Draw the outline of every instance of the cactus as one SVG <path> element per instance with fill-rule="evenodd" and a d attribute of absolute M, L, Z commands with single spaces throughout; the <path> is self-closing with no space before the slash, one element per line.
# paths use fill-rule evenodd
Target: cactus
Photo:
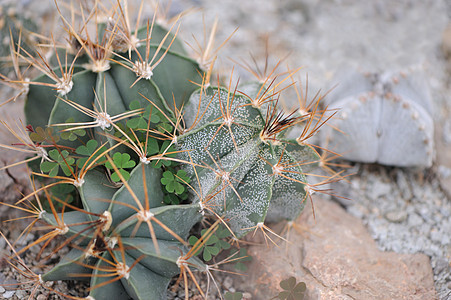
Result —
<path fill-rule="evenodd" d="M 73 211 L 56 214 L 42 211 L 39 217 L 57 230 L 58 234 L 67 236 L 69 240 L 77 241 L 70 252 L 51 270 L 40 277 L 44 281 L 49 281 L 91 278 L 90 299 L 160 299 L 166 299 L 166 289 L 172 277 L 178 274 L 182 263 L 205 272 L 206 267 L 200 260 L 194 257 L 182 261 L 188 251 L 184 244 L 191 227 L 201 219 L 198 205 L 172 205 L 168 206 L 163 204 L 163 193 L 160 183 L 161 171 L 145 164 L 141 163 L 132 170 L 130 179 L 121 188 L 117 189 L 107 186 L 107 176 L 97 170 L 90 171 L 85 177 L 86 182 L 79 189 L 83 205 L 82 209 L 73 207 Z"/>
<path fill-rule="evenodd" d="M 261 85 L 254 84 L 241 87 L 246 93 L 219 87 L 208 87 L 202 88 L 193 93 L 185 110 L 185 122 L 189 128 L 175 139 L 180 158 L 195 164 L 185 167 L 188 173 L 197 180 L 196 193 L 194 200 L 217 215 L 227 220 L 236 236 L 240 237 L 253 229 L 262 228 L 265 221 L 295 220 L 304 208 L 305 200 L 312 191 L 304 174 L 320 162 L 320 157 L 313 147 L 304 143 L 301 138 L 295 139 L 284 138 L 285 130 L 297 123 L 310 120 L 315 113 L 296 117 L 292 114 L 285 116 L 277 111 L 277 98 L 272 94 L 272 89 Z"/>
<path fill-rule="evenodd" d="M 355 161 L 405 167 L 431 167 L 434 156 L 434 129 L 432 115 L 432 101 L 425 76 L 418 70 L 413 69 L 406 72 L 363 73 L 346 74 L 339 77 L 346 79 L 327 100 L 330 108 L 341 108 L 339 117 L 331 121 L 330 125 L 347 134 L 341 134 L 333 130 L 325 130 L 323 141 L 327 141 L 329 147 L 342 154 L 344 158 Z"/>
<path fill-rule="evenodd" d="M 117 18 L 96 23 L 95 35 L 88 31 L 88 24 L 83 24 L 81 33 L 74 30 L 72 23 L 62 18 L 71 40 L 70 48 L 58 47 L 53 41 L 53 54 L 50 58 L 38 49 L 34 50 L 38 58 L 18 44 L 15 55 L 40 71 L 41 75 L 31 81 L 15 80 L 27 94 L 25 109 L 27 126 L 19 126 L 19 133 L 2 121 L 4 126 L 20 140 L 17 145 L 0 147 L 24 151 L 35 156 L 3 168 L 30 162 L 33 176 L 41 179 L 41 186 L 11 206 L 31 214 L 34 219 L 29 228 L 39 221 L 45 221 L 51 230 L 10 257 L 18 264 L 23 265 L 20 254 L 43 242 L 39 257 L 55 237 L 63 235 L 68 238 L 51 253 L 69 244 L 73 249 L 51 270 L 39 276 L 29 269 L 31 281 L 48 289 L 42 282 L 69 279 L 90 280 L 89 299 L 164 299 L 169 281 L 178 273 L 185 281 L 194 268 L 210 275 L 209 267 L 196 257 L 205 245 L 204 256 L 209 260 L 220 248 L 211 246 L 215 238 L 211 239 L 220 221 L 237 239 L 258 228 L 272 241 L 264 230 L 271 231 L 264 223 L 296 219 L 317 187 L 340 177 L 338 173 L 317 184 L 308 184 L 306 176 L 314 168 L 328 163 L 307 140 L 330 118 L 323 120 L 326 111 L 318 111 L 319 100 L 286 116 L 278 109 L 279 85 L 269 75 L 260 82 L 225 87 L 209 85 L 215 59 L 210 53 L 202 53 L 199 64 L 188 56 L 172 25 L 169 31 L 155 22 L 156 17 L 144 27 L 133 32 L 119 3 L 120 14 L 110 13 Z M 216 217 L 217 221 L 207 229 L 200 239 L 191 237 L 192 248 L 188 249 L 187 237 L 190 229 L 206 215 Z M 297 139 L 287 137 L 286 132 L 300 124 L 301 132 Z M 91 13 L 101 20 L 96 9 Z M 296 72 L 290 71 L 284 82 Z M 223 232 L 218 236 L 229 236 Z"/>
<path fill-rule="evenodd" d="M 191 267 L 205 272 L 208 268 L 192 254 L 202 242 L 188 251 L 186 239 L 191 228 L 202 218 L 199 204 L 165 205 L 164 197 L 171 193 L 180 196 L 185 189 L 186 178 L 173 189 L 174 184 L 162 185 L 162 173 L 184 175 L 170 166 L 171 146 L 164 138 L 165 133 L 172 130 L 177 111 L 196 87 L 200 72 L 198 64 L 187 56 L 175 34 L 152 21 L 134 33 L 126 30 L 124 16 L 118 19 L 96 24 L 98 37 L 91 39 L 88 32 L 77 32 L 63 19 L 72 39 L 71 49 L 62 50 L 54 46 L 54 55 L 49 60 L 39 48 L 35 50 L 38 58 L 18 43 L 17 56 L 42 72 L 40 76 L 26 83 L 28 92 L 25 107 L 27 126 L 16 131 L 10 126 L 2 122 L 20 141 L 16 146 L 3 146 L 12 149 L 23 145 L 34 156 L 22 162 L 37 161 L 32 167 L 35 175 L 43 179 L 42 186 L 24 197 L 13 206 L 19 209 L 33 197 L 38 198 L 33 210 L 27 210 L 34 219 L 31 226 L 40 221 L 46 222 L 50 231 L 18 252 L 20 254 L 34 246 L 44 243 L 38 257 L 55 237 L 63 235 L 68 238 L 54 252 L 69 244 L 73 248 L 53 269 L 41 275 L 31 276 L 39 284 L 48 281 L 72 279 L 91 280 L 89 299 L 165 299 L 167 287 L 172 277 L 182 272 L 185 278 Z M 71 198 L 77 198 L 80 203 L 68 203 Z M 45 202 L 38 199 L 45 193 Z M 21 261 L 17 254 L 15 260 Z"/>
<path fill-rule="evenodd" d="M 172 33 L 155 24 L 141 29 L 127 37 L 115 21 L 107 24 L 98 24 L 98 31 L 101 36 L 98 40 L 83 39 L 80 34 L 74 33 L 73 40 L 78 46 L 65 51 L 57 51 L 52 61 L 56 61 L 55 69 L 50 67 L 50 62 L 33 59 L 30 55 L 23 55 L 24 59 L 39 68 L 44 73 L 32 81 L 25 106 L 25 113 L 28 123 L 34 127 L 55 126 L 71 126 L 70 130 L 81 128 L 95 128 L 96 138 L 100 141 L 105 140 L 105 130 L 121 131 L 112 124 L 128 117 L 137 115 L 150 104 L 154 114 L 159 112 L 172 117 L 174 107 L 181 107 L 187 98 L 196 87 L 192 82 L 199 81 L 199 69 L 197 63 L 185 56 L 176 46 L 180 43 Z M 135 100 L 139 102 L 139 108 L 129 111 L 130 107 Z M 66 142 L 67 147 L 75 144 Z"/>

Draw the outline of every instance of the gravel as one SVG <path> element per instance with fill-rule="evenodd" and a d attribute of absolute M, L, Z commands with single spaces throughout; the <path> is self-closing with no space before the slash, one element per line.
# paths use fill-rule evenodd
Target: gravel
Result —
<path fill-rule="evenodd" d="M 381 166 L 371 166 L 356 164 L 358 175 L 351 178 L 351 186 L 343 182 L 336 183 L 333 187 L 338 193 L 342 192 L 355 201 L 346 203 L 347 212 L 363 220 L 382 251 L 394 251 L 398 253 L 424 253 L 430 257 L 433 270 L 436 288 L 440 299 L 451 299 L 451 268 L 450 264 L 451 256 L 451 241 L 450 237 L 451 223 L 449 216 L 451 212 L 451 202 L 438 184 L 438 180 L 434 177 L 424 180 L 422 172 L 406 169 L 392 169 L 386 177 L 380 175 L 386 173 L 386 168 Z M 373 193 L 366 193 L 362 198 L 359 186 L 366 186 L 366 190 L 373 190 L 383 186 L 384 196 L 377 192 Z M 412 187 L 412 195 L 403 191 L 407 184 Z M 399 180 L 402 176 L 406 179 L 405 183 Z"/>

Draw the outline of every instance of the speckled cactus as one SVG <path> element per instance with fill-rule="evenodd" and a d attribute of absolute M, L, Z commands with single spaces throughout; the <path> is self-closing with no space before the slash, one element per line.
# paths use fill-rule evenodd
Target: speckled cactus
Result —
<path fill-rule="evenodd" d="M 296 123 L 311 120 L 311 113 L 300 117 L 284 116 L 278 110 L 276 96 L 271 95 L 271 89 L 259 84 L 247 84 L 241 88 L 246 94 L 230 89 L 210 87 L 201 89 L 192 94 L 185 111 L 185 121 L 189 128 L 181 135 L 177 137 L 177 149 L 188 150 L 179 154 L 182 159 L 192 162 L 202 167 L 187 166 L 186 169 L 198 184 L 194 202 L 200 202 L 202 206 L 227 220 L 235 234 L 239 237 L 254 229 L 262 227 L 265 221 L 295 220 L 304 208 L 305 201 L 312 190 L 306 180 L 305 173 L 319 163 L 320 159 L 313 147 L 303 143 L 301 139 L 284 139 L 284 131 Z"/>
<path fill-rule="evenodd" d="M 36 56 L 18 45 L 15 55 L 42 73 L 36 79 L 9 81 L 21 85 L 21 93 L 27 93 L 25 112 L 27 124 L 16 131 L 8 123 L 0 122 L 20 141 L 16 144 L 0 146 L 26 152 L 34 156 L 1 169 L 30 162 L 33 177 L 41 179 L 33 191 L 11 206 L 31 214 L 34 219 L 29 228 L 42 221 L 46 222 L 48 232 L 11 256 L 12 260 L 23 266 L 20 255 L 32 247 L 43 245 L 39 257 L 57 236 L 67 236 L 66 240 L 51 250 L 54 254 L 66 246 L 71 246 L 70 252 L 51 270 L 39 275 L 27 269 L 31 284 L 48 288 L 44 282 L 69 279 L 90 280 L 89 299 L 165 299 L 167 286 L 172 277 L 180 273 L 185 282 L 192 269 L 203 271 L 210 276 L 209 267 L 196 258 L 220 222 L 238 238 L 253 230 L 271 231 L 264 223 L 285 220 L 294 221 L 302 211 L 311 194 L 321 185 L 339 178 L 338 173 L 315 184 L 309 184 L 306 178 L 314 168 L 328 163 L 308 140 L 325 122 L 325 111 L 319 111 L 317 99 L 304 108 L 285 115 L 279 108 L 280 84 L 297 71 L 289 71 L 287 77 L 277 84 L 275 77 L 260 78 L 263 82 L 224 87 L 210 85 L 216 52 L 211 53 L 211 41 L 200 55 L 199 64 L 187 56 L 174 25 L 168 31 L 153 20 L 134 32 L 129 27 L 130 23 L 119 2 L 106 19 L 101 16 L 103 8 L 95 8 L 78 32 L 72 23 L 61 17 L 69 35 L 70 47 L 62 47 L 52 40 L 52 55 L 45 55 L 41 49 L 35 49 Z M 189 232 L 203 217 L 215 217 L 216 221 L 201 238 L 193 237 L 194 246 L 188 249 L 186 241 Z M 287 138 L 286 131 L 296 126 L 301 131 L 298 138 Z M 88 30 L 90 20 L 95 20 L 94 33 Z"/>

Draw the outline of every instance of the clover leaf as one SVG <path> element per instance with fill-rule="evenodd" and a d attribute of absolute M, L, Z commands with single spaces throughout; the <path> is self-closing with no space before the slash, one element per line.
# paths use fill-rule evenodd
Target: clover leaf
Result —
<path fill-rule="evenodd" d="M 66 150 L 62 150 L 61 153 L 56 149 L 54 149 L 49 151 L 49 157 L 54 161 L 43 161 L 41 164 L 41 171 L 48 174 L 51 178 L 57 176 L 60 168 L 66 176 L 70 176 L 73 171 L 72 165 L 74 165 L 75 159 L 69 156 L 69 152 Z"/>
<path fill-rule="evenodd" d="M 296 284 L 296 279 L 295 277 L 291 277 L 287 279 L 280 282 L 280 286 L 284 291 L 281 292 L 275 297 L 271 299 L 288 300 L 303 300 L 305 296 L 306 289 L 306 285 L 304 282 L 300 282 Z"/>
<path fill-rule="evenodd" d="M 178 196 L 174 194 L 165 194 L 163 199 L 164 203 L 168 204 L 169 205 L 176 205 L 180 204 L 180 200 Z M 182 200 L 184 200 L 183 198 Z"/>
<path fill-rule="evenodd" d="M 74 130 L 62 131 L 60 134 L 61 138 L 65 140 L 74 141 L 80 136 L 81 137 L 86 135 L 86 131 L 83 129 L 78 129 Z M 65 123 L 73 123 L 75 122 L 74 118 L 68 118 Z M 61 126 L 63 130 L 65 129 L 69 129 L 72 127 L 69 125 L 65 126 Z"/>
<path fill-rule="evenodd" d="M 152 123 L 156 123 L 160 122 L 161 117 L 157 114 L 159 113 L 158 109 L 154 108 L 153 105 L 148 105 L 143 113 L 127 121 L 126 125 L 130 128 L 133 129 L 147 129 L 148 125 L 149 117 L 150 114 L 150 122 Z M 131 111 L 141 109 L 143 108 L 141 104 L 138 100 L 133 100 L 129 105 L 129 107 Z"/>
<path fill-rule="evenodd" d="M 97 148 L 99 143 L 95 140 L 89 140 L 86 144 L 78 147 L 75 152 L 80 155 L 86 156 L 88 157 L 83 157 L 78 159 L 77 161 L 77 165 L 80 169 L 81 168 L 85 165 L 87 165 L 98 158 L 103 152 L 107 150 L 105 147 L 101 147 L 100 151 Z M 103 156 L 97 160 L 97 164 L 101 161 L 107 159 Z M 98 150 L 97 152 L 95 151 Z"/>
<path fill-rule="evenodd" d="M 215 233 L 210 236 L 205 242 L 202 248 L 199 249 L 195 255 L 203 254 L 203 259 L 206 261 L 211 261 L 212 257 L 218 255 L 221 250 L 230 248 L 230 244 L 220 239 L 229 235 L 225 235 L 224 230 L 228 232 L 228 228 L 223 228 L 223 226 L 219 226 Z M 194 245 L 199 239 L 194 236 L 190 236 L 188 240 L 190 245 Z M 201 235 L 204 236 L 207 230 L 206 228 L 201 231 Z"/>
<path fill-rule="evenodd" d="M 234 266 L 235 269 L 239 271 L 243 272 L 247 271 L 247 266 L 243 263 L 252 260 L 252 257 L 247 253 L 247 249 L 243 248 L 240 249 L 235 251 L 233 257 L 232 255 L 233 259 L 234 259 L 238 261 Z"/>
<path fill-rule="evenodd" d="M 231 292 L 227 292 L 226 294 L 225 292 L 224 299 L 227 300 L 242 300 L 243 296 L 244 295 L 240 292 L 236 292 L 232 293 Z"/>
<path fill-rule="evenodd" d="M 177 194 L 181 194 L 185 191 L 185 187 L 179 182 L 178 183 L 177 179 L 171 171 L 164 171 L 162 179 L 161 177 L 161 182 L 165 187 L 168 192 Z"/>
<path fill-rule="evenodd" d="M 120 173 L 124 178 L 127 181 L 130 177 L 130 173 L 124 169 L 127 169 L 135 167 L 136 163 L 135 161 L 131 160 L 130 154 L 117 152 L 113 155 L 112 159 L 114 164 Z M 119 182 L 121 177 L 117 174 L 116 170 L 111 176 L 111 180 L 115 182 Z M 106 162 L 105 165 L 108 169 L 114 169 L 112 164 L 110 162 Z"/>
<path fill-rule="evenodd" d="M 164 157 L 173 158 L 175 158 L 177 154 L 175 153 L 175 149 L 173 145 L 171 145 L 171 141 L 165 140 L 161 146 L 160 149 L 160 154 L 164 152 Z M 171 165 L 172 162 L 170 160 L 161 159 L 152 161 L 151 165 L 155 168 L 159 168 L 163 165 L 167 167 Z"/>
<path fill-rule="evenodd" d="M 153 138 L 148 138 L 147 143 L 147 155 L 153 155 L 158 153 L 160 148 L 158 142 L 158 140 Z"/>
<path fill-rule="evenodd" d="M 52 144 L 58 142 L 60 138 L 59 136 L 53 136 L 53 129 L 49 127 L 45 129 L 41 127 L 36 127 L 33 132 L 30 133 L 30 138 L 33 142 L 38 143 L 42 143 L 46 141 Z"/>

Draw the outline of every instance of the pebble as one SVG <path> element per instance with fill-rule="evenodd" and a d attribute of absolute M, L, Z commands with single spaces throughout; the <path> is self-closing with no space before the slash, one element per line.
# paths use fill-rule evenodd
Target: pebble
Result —
<path fill-rule="evenodd" d="M 7 292 L 3 293 L 3 297 L 4 299 L 8 299 L 13 297 L 15 293 L 15 291 L 5 291 Z"/>
<path fill-rule="evenodd" d="M 6 291 L 1 285 L 0 288 L 0 293 L 4 293 Z"/>
<path fill-rule="evenodd" d="M 414 213 L 413 213 L 408 216 L 408 225 L 411 227 L 415 227 L 421 225 L 423 222 L 423 220 L 418 214 Z"/>
<path fill-rule="evenodd" d="M 370 199 L 376 199 L 383 196 L 388 195 L 391 191 L 391 186 L 381 181 L 375 181 L 370 189 L 367 190 L 367 194 Z"/>
<path fill-rule="evenodd" d="M 413 196 L 412 192 L 407 180 L 406 176 L 402 170 L 398 169 L 397 172 L 397 183 L 403 199 L 406 200 L 410 200 Z"/>
<path fill-rule="evenodd" d="M 385 214 L 385 218 L 389 221 L 395 223 L 400 223 L 404 222 L 407 218 L 407 214 L 405 210 L 392 210 L 394 211 L 390 211 Z"/>
<path fill-rule="evenodd" d="M 229 276 L 228 276 L 224 279 L 223 284 L 223 286 L 228 290 L 230 290 L 231 286 L 232 288 L 233 283 L 233 279 Z"/>
<path fill-rule="evenodd" d="M 17 290 L 16 292 L 16 296 L 20 299 L 26 299 L 27 294 L 25 290 Z"/>

